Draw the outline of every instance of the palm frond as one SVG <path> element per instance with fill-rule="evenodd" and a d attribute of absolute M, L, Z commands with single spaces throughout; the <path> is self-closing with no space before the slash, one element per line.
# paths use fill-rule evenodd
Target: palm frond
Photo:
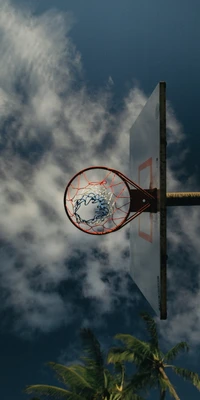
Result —
<path fill-rule="evenodd" d="M 114 369 L 116 374 L 122 374 L 125 370 L 125 366 L 123 362 L 122 363 L 120 362 L 116 362 L 114 365 Z"/>
<path fill-rule="evenodd" d="M 77 386 L 76 387 L 82 389 L 86 388 L 92 389 L 92 387 L 87 378 L 88 378 L 88 373 L 85 367 L 80 365 L 73 365 L 69 367 L 53 362 L 48 362 L 47 365 L 51 367 L 56 373 L 57 378 L 58 380 L 63 382 L 66 386 L 73 387 Z"/>
<path fill-rule="evenodd" d="M 121 393 L 111 393 L 109 399 L 110 400 L 121 400 L 122 396 Z"/>
<path fill-rule="evenodd" d="M 151 388 L 156 387 L 157 383 L 157 376 L 149 369 L 148 371 L 136 372 L 128 381 L 124 390 L 125 393 L 140 391 L 141 390 L 146 392 L 148 390 L 147 389 Z"/>
<path fill-rule="evenodd" d="M 116 386 L 116 377 L 115 377 L 111 374 L 109 370 L 105 369 L 104 372 L 104 389 L 106 389 L 110 391 L 114 390 Z"/>
<path fill-rule="evenodd" d="M 107 375 L 105 370 L 104 373 L 104 386 L 107 390 L 109 386 L 109 378 L 108 373 Z"/>
<path fill-rule="evenodd" d="M 117 334 L 114 336 L 114 340 L 115 339 L 122 341 L 127 347 L 132 349 L 133 347 L 134 349 L 137 344 L 138 344 L 138 346 L 143 344 L 144 343 L 146 342 L 143 342 L 133 336 L 129 334 Z"/>
<path fill-rule="evenodd" d="M 172 368 L 175 372 L 176 374 L 180 376 L 186 380 L 190 381 L 199 391 L 200 389 L 200 376 L 198 374 L 183 368 L 178 367 L 174 366 Z"/>
<path fill-rule="evenodd" d="M 108 353 L 107 360 L 108 364 L 113 363 L 113 364 L 127 362 L 137 362 L 137 357 L 133 352 L 131 349 L 119 348 L 111 348 Z"/>
<path fill-rule="evenodd" d="M 144 400 L 144 398 L 137 394 L 133 394 L 131 398 L 131 400 Z"/>
<path fill-rule="evenodd" d="M 95 369 L 97 366 L 97 365 L 96 361 L 89 357 L 82 356 L 81 355 L 80 360 L 83 361 L 85 368 L 91 368 Z"/>
<path fill-rule="evenodd" d="M 125 400 L 144 400 L 144 398 L 139 395 L 135 393 L 130 393 L 126 395 L 127 396 L 122 398 Z"/>
<path fill-rule="evenodd" d="M 119 362 L 114 364 L 114 372 L 115 384 L 118 391 L 123 391 L 125 384 L 125 367 L 124 363 L 119 363 Z"/>
<path fill-rule="evenodd" d="M 127 347 L 128 348 L 138 352 L 138 353 L 142 351 L 142 354 L 144 351 L 144 353 L 148 352 L 150 347 L 148 343 L 140 340 L 131 335 L 127 334 L 119 334 L 115 335 L 115 338 L 123 342 Z"/>
<path fill-rule="evenodd" d="M 117 347 L 110 349 L 109 353 L 108 354 L 108 360 L 114 359 L 112 362 L 116 362 L 114 360 L 121 362 L 122 361 L 129 361 L 134 362 L 137 364 L 144 358 L 148 357 L 151 358 L 152 356 L 152 352 L 150 344 L 140 340 L 128 334 L 119 334 L 115 335 L 115 339 L 117 339 L 121 341 L 125 344 L 126 347 L 122 348 L 117 348 Z M 125 351 L 127 359 L 125 360 L 124 357 L 121 357 L 122 354 L 125 355 Z M 120 356 L 119 358 L 117 357 Z"/>
<path fill-rule="evenodd" d="M 83 400 L 83 397 L 77 394 L 70 391 L 53 386 L 45 385 L 33 385 L 31 386 L 26 386 L 26 387 L 24 391 L 25 393 L 30 394 L 35 392 L 44 396 L 45 395 L 49 395 L 57 399 L 61 398 L 65 400 Z"/>
<path fill-rule="evenodd" d="M 90 358 L 91 358 L 95 361 L 98 366 L 103 368 L 104 364 L 104 360 L 103 353 L 100 348 L 100 344 L 91 330 L 92 329 L 87 328 L 83 328 L 80 332 L 81 337 L 84 350 L 89 354 Z"/>
<path fill-rule="evenodd" d="M 100 344 L 92 331 L 88 328 L 82 328 L 80 332 L 83 347 L 84 351 L 88 354 L 89 358 L 84 358 L 85 365 L 91 368 L 95 371 L 96 375 L 96 379 L 98 379 L 99 383 L 100 386 L 103 387 L 104 381 L 104 377 L 103 373 L 104 369 L 104 356 L 102 350 L 101 352 Z"/>
<path fill-rule="evenodd" d="M 164 360 L 169 361 L 173 361 L 176 357 L 180 351 L 185 350 L 188 352 L 189 351 L 189 347 L 187 343 L 185 342 L 181 342 L 179 343 L 172 348 L 165 354 L 164 359 Z"/>
<path fill-rule="evenodd" d="M 146 357 L 148 358 L 143 358 L 140 362 L 140 363 L 137 367 L 138 372 L 141 373 L 145 372 L 146 371 L 155 371 L 154 364 L 155 366 L 154 359 L 153 357 Z"/>
<path fill-rule="evenodd" d="M 158 336 L 156 324 L 153 318 L 147 313 L 144 312 L 140 314 L 142 318 L 146 323 L 147 327 L 147 330 L 150 335 L 151 339 L 150 342 L 157 350 L 158 348 Z"/>

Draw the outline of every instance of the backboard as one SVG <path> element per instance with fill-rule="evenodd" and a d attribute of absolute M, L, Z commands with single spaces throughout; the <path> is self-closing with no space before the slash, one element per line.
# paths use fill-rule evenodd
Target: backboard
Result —
<path fill-rule="evenodd" d="M 166 279 L 166 82 L 160 82 L 155 89 L 147 101 L 144 107 L 130 130 L 130 178 L 144 189 L 152 189 L 157 188 L 157 192 L 158 200 L 156 213 L 144 212 L 130 224 L 130 275 L 144 296 L 161 320 L 167 318 Z"/>

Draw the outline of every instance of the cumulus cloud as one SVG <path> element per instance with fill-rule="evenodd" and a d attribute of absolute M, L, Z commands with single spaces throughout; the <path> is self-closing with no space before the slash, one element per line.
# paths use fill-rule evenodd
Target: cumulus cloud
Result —
<path fill-rule="evenodd" d="M 0 225 L 1 255 L 0 282 L 3 299 L 1 308 L 10 308 L 19 316 L 14 329 L 19 332 L 23 330 L 37 329 L 47 332 L 54 329 L 63 323 L 70 323 L 77 312 L 73 303 L 65 301 L 57 289 L 63 281 L 77 277 L 82 283 L 81 289 L 84 297 L 96 300 L 95 306 L 99 316 L 97 324 L 104 314 L 111 311 L 121 295 L 130 301 L 134 294 L 128 292 L 128 280 L 126 276 L 129 261 L 125 254 L 129 245 L 128 234 L 128 226 L 112 235 L 100 238 L 84 234 L 71 225 L 65 215 L 63 204 L 63 195 L 67 183 L 76 172 L 91 165 L 103 164 L 119 170 L 128 176 L 129 130 L 147 100 L 145 94 L 137 87 L 133 88 L 124 100 L 124 108 L 115 116 L 109 110 L 112 103 L 113 79 L 109 76 L 107 87 L 93 95 L 84 83 L 83 65 L 80 54 L 70 39 L 70 32 L 75 20 L 71 14 L 50 10 L 37 17 L 28 9 L 15 8 L 10 2 L 0 0 L 0 125 L 1 129 L 0 148 L 0 210 L 1 216 Z M 181 210 L 174 212 L 169 219 L 168 234 L 172 249 L 172 258 L 178 257 L 177 252 L 184 240 L 186 253 L 192 262 L 197 262 L 198 252 L 197 227 L 198 210 L 192 208 L 191 213 L 185 213 Z M 190 312 L 185 329 L 185 334 L 193 333 L 194 341 L 193 319 L 199 315 L 198 293 L 192 293 L 191 288 L 187 288 L 188 300 L 184 310 L 181 304 L 181 292 L 179 292 L 179 272 L 182 266 L 174 268 L 174 260 L 169 267 L 170 288 L 176 288 L 173 300 L 169 305 L 170 318 L 163 329 L 167 329 L 169 339 L 181 336 L 178 328 L 182 316 Z M 183 128 L 176 118 L 171 105 L 168 105 L 168 126 L 169 146 L 180 146 L 184 139 Z M 168 190 L 180 190 L 181 184 L 174 172 L 173 158 L 168 164 Z M 109 282 L 102 278 L 109 271 L 115 272 L 120 279 L 120 283 L 116 284 L 113 277 Z M 80 265 L 75 271 L 70 267 L 74 256 Z M 181 161 L 187 156 L 187 151 L 181 148 Z M 187 181 L 190 186 L 195 182 L 194 178 Z M 177 308 L 174 314 L 174 303 Z M 98 253 L 95 257 L 94 248 Z"/>
<path fill-rule="evenodd" d="M 107 163 L 109 154 L 109 165 L 123 169 L 124 158 L 119 166 L 118 154 L 109 151 L 109 143 L 116 148 L 120 130 L 116 130 L 117 122 L 107 110 L 112 97 L 108 88 L 94 95 L 80 82 L 82 71 L 81 57 L 70 39 L 69 34 L 73 21 L 72 15 L 55 11 L 49 11 L 36 18 L 28 9 L 15 9 L 9 2 L 1 3 L 0 21 L 1 39 L 0 83 L 1 131 L 1 158 L 0 162 L 1 196 L 0 202 L 1 212 L 1 287 L 5 297 L 1 307 L 10 307 L 18 316 L 15 327 L 16 331 L 34 329 L 46 331 L 53 329 L 63 322 L 70 323 L 74 312 L 73 304 L 66 304 L 57 290 L 61 283 L 75 275 L 70 266 L 72 257 L 80 251 L 86 254 L 87 261 L 84 272 L 76 271 L 77 280 L 81 275 L 83 280 L 82 288 L 83 296 L 96 299 L 100 312 L 112 310 L 112 290 L 102 279 L 105 270 L 114 268 L 120 271 L 120 260 L 116 253 L 109 257 L 109 264 L 104 269 L 90 253 L 90 248 L 97 247 L 108 254 L 118 244 L 118 252 L 128 245 L 122 242 L 125 232 L 116 236 L 115 246 L 111 239 L 99 241 L 78 231 L 69 223 L 64 212 L 63 201 L 64 189 L 72 174 L 87 166 L 89 158 L 91 164 Z M 102 137 L 106 143 L 106 150 L 102 147 Z"/>

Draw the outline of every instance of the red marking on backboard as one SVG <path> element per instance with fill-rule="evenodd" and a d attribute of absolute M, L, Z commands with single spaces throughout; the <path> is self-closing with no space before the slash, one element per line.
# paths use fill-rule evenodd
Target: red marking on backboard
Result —
<path fill-rule="evenodd" d="M 152 157 L 150 158 L 139 166 L 138 171 L 138 183 L 140 186 L 140 172 L 144 169 L 148 167 L 149 167 L 150 171 L 150 183 L 149 188 L 142 188 L 145 189 L 152 189 Z"/>
<path fill-rule="evenodd" d="M 152 213 L 149 213 L 150 223 L 150 231 L 151 232 L 147 233 L 141 230 L 141 226 L 140 219 L 142 216 L 143 215 L 139 216 L 139 236 L 145 240 L 152 243 L 153 239 L 152 224 L 153 226 L 153 218 Z M 140 175 L 141 171 L 145 169 L 145 168 L 149 168 L 150 176 L 150 183 L 149 188 L 142 188 L 145 189 L 151 189 L 152 187 L 152 157 L 150 158 L 139 166 L 138 171 L 138 183 L 140 186 Z"/>

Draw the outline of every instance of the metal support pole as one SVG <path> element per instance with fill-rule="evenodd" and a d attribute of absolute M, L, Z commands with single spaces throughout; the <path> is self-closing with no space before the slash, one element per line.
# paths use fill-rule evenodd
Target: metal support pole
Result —
<path fill-rule="evenodd" d="M 169 206 L 199 206 L 200 204 L 200 192 L 179 192 L 175 193 L 167 193 L 166 196 L 166 205 Z"/>

